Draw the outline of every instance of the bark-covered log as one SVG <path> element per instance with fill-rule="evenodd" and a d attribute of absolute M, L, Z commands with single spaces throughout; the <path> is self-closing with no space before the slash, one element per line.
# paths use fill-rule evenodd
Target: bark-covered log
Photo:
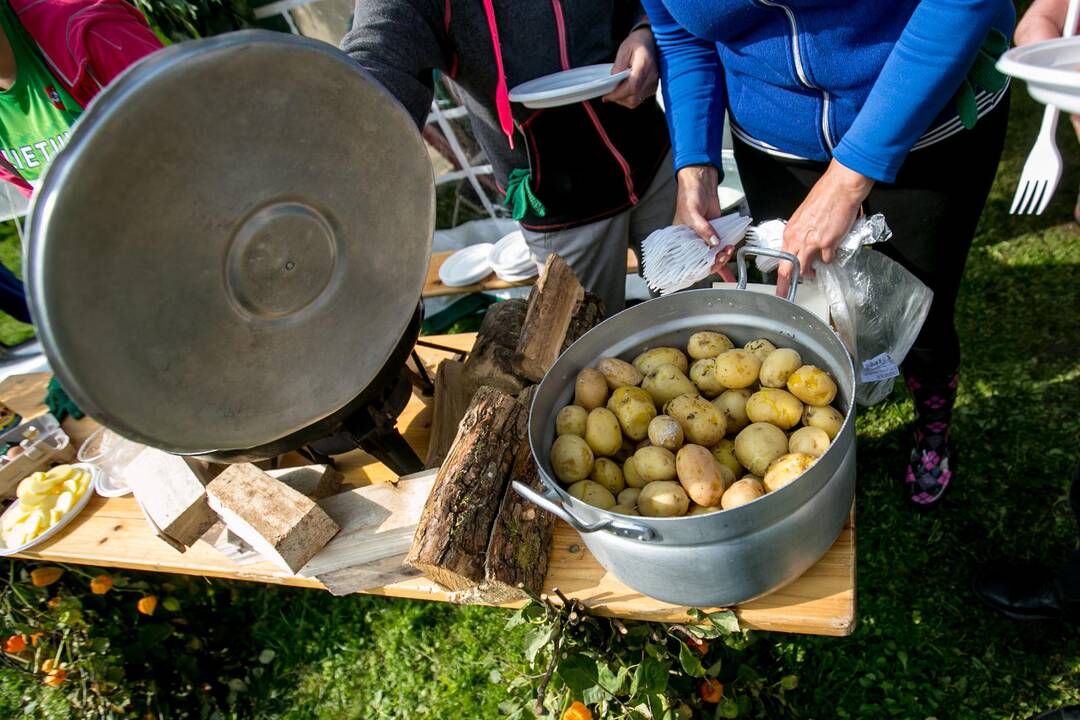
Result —
<path fill-rule="evenodd" d="M 447 589 L 459 591 L 474 587 L 484 578 L 485 556 L 492 528 L 527 420 L 527 411 L 515 398 L 494 388 L 481 387 L 460 425 L 458 434 L 440 470 L 419 522 L 407 562 Z"/>
<path fill-rule="evenodd" d="M 467 375 L 472 381 L 474 389 L 482 385 L 489 385 L 516 396 L 529 382 L 518 374 L 513 367 L 514 354 L 526 315 L 527 303 L 522 299 L 513 299 L 490 305 L 478 331 L 476 341 L 464 364 Z"/>
<path fill-rule="evenodd" d="M 574 342 L 605 319 L 605 311 L 602 300 L 597 296 L 586 291 L 582 301 L 575 310 L 560 352 L 564 351 Z"/>
<path fill-rule="evenodd" d="M 561 353 L 575 312 L 584 299 L 585 292 L 570 266 L 556 254 L 551 254 L 538 281 L 530 293 L 525 320 L 514 352 L 513 367 L 518 374 L 534 382 L 539 382 Z"/>

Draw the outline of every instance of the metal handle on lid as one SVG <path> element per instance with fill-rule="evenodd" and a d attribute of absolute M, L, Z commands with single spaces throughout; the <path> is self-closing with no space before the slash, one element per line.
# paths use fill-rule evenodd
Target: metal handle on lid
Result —
<path fill-rule="evenodd" d="M 561 519 L 580 533 L 590 533 L 600 531 L 606 531 L 620 536 L 647 542 L 655 539 L 655 534 L 652 529 L 635 523 L 609 518 L 590 524 L 579 519 L 571 513 L 556 495 L 541 494 L 521 482 L 513 481 L 512 486 L 514 491 L 531 502 Z"/>
<path fill-rule="evenodd" d="M 738 249 L 736 256 L 738 273 L 737 289 L 745 290 L 747 286 L 747 270 L 746 255 L 761 255 L 775 258 L 782 261 L 789 261 L 793 267 L 790 286 L 786 298 L 790 302 L 794 304 L 800 275 L 800 264 L 798 258 L 794 255 L 783 251 L 745 245 Z"/>

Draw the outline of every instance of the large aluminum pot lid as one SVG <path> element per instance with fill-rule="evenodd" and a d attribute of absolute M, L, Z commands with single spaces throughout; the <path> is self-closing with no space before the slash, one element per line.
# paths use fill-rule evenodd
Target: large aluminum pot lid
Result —
<path fill-rule="evenodd" d="M 246 31 L 169 47 L 129 70 L 88 107 L 65 149 L 51 166 L 32 208 L 27 273 L 33 316 L 51 366 L 71 396 L 86 412 L 125 436 L 180 454 L 258 446 L 297 431 L 345 406 L 365 389 L 398 344 L 420 298 L 429 260 L 434 221 L 434 186 L 429 158 L 412 119 L 387 92 L 337 49 L 316 41 L 265 31 Z"/>

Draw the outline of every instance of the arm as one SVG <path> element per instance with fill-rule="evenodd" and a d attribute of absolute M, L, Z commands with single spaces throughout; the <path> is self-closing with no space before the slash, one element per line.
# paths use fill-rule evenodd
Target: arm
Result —
<path fill-rule="evenodd" d="M 951 99 L 970 69 L 982 42 L 994 21 L 1008 5 L 998 0 L 924 0 L 919 3 L 889 56 L 863 107 L 835 150 L 833 157 L 848 168 L 877 181 L 892 182 L 908 152 L 942 108 Z"/>
<path fill-rule="evenodd" d="M 366 70 L 403 104 L 418 126 L 422 127 L 428 114 L 434 93 L 433 70 L 445 68 L 448 44 L 441 10 L 430 0 L 357 0 L 352 29 L 342 41 L 342 50 Z"/>

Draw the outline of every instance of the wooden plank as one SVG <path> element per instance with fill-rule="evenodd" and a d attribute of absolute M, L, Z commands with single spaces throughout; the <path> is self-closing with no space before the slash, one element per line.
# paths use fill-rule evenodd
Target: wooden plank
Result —
<path fill-rule="evenodd" d="M 155 539 L 131 496 L 107 499 L 95 497 L 61 534 L 19 556 L 27 559 L 147 571 L 167 572 L 313 588 L 326 588 L 319 580 L 290 574 L 265 561 L 241 566 L 229 561 L 210 545 L 199 540 L 183 555 Z M 836 636 L 849 635 L 855 626 L 855 534 L 852 523 L 820 561 L 794 582 L 770 595 L 734 608 L 742 624 L 749 629 Z M 687 622 L 686 609 L 652 600 L 634 592 L 605 572 L 587 550 L 576 532 L 558 520 L 555 528 L 544 591 L 550 593 L 555 586 L 581 600 L 599 615 L 665 622 Z M 16 390 L 32 403 L 16 410 L 28 418 L 41 413 L 48 373 L 10 378 L 0 382 L 0 398 L 6 402 Z M 427 578 L 415 577 L 368 590 L 369 594 L 436 601 L 460 601 Z M 425 401 L 414 395 L 396 426 L 422 457 L 425 453 L 430 411 Z M 395 478 L 394 474 L 366 454 L 359 451 L 340 458 L 339 467 L 353 486 Z M 424 339 L 467 352 L 474 336 L 467 334 Z M 422 347 L 417 348 L 426 366 L 433 368 L 441 360 L 454 357 L 454 353 Z"/>
<path fill-rule="evenodd" d="M 123 478 L 150 520 L 159 531 L 181 545 L 189 546 L 201 537 L 217 520 L 207 503 L 207 496 L 202 482 L 184 458 L 164 452 L 155 448 L 147 447 L 139 453 L 123 471 Z"/>
<path fill-rule="evenodd" d="M 325 546 L 340 528 L 314 501 L 249 464 L 236 464 L 230 466 L 205 487 L 210 506 L 227 528 L 240 537 L 263 557 L 288 570 L 297 571 Z"/>
<path fill-rule="evenodd" d="M 423 297 L 435 297 L 503 289 L 530 285 L 535 282 L 535 278 L 518 282 L 510 283 L 500 280 L 492 273 L 478 283 L 465 287 L 450 287 L 442 283 L 439 278 L 439 271 L 443 263 L 452 255 L 454 251 L 433 252 L 423 290 Z M 627 274 L 637 274 L 639 270 L 639 264 L 636 255 L 628 249 L 627 254 Z"/>

